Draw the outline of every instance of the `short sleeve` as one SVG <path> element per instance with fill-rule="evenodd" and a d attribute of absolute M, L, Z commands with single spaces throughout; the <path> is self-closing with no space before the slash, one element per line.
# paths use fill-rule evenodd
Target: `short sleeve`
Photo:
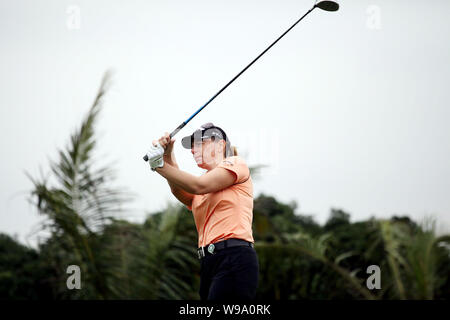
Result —
<path fill-rule="evenodd" d="M 249 178 L 250 174 L 249 169 L 247 165 L 244 160 L 237 156 L 232 156 L 234 157 L 229 157 L 223 160 L 222 161 L 217 167 L 226 169 L 234 173 L 236 177 L 236 179 L 234 183 L 240 183 L 245 181 Z"/>

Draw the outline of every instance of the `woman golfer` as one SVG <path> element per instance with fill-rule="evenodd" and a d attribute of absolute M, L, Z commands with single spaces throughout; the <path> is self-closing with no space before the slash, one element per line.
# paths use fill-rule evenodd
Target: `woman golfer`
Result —
<path fill-rule="evenodd" d="M 195 176 L 179 169 L 173 153 L 174 139 L 170 139 L 168 132 L 158 140 L 153 141 L 153 148 L 147 153 L 152 170 L 157 172 L 167 180 L 174 196 L 192 211 L 198 234 L 198 255 L 201 260 L 200 296 L 202 300 L 223 300 L 232 299 L 247 300 L 255 298 L 259 267 L 256 252 L 253 246 L 252 226 L 253 208 L 253 187 L 248 166 L 231 145 L 224 131 L 210 122 L 197 129 L 193 134 L 182 139 L 182 147 L 190 149 L 198 166 L 207 171 L 202 176 Z"/>

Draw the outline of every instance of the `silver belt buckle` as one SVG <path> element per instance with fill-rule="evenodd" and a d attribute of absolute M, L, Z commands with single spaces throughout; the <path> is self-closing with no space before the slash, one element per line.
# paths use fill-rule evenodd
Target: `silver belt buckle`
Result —
<path fill-rule="evenodd" d="M 215 248 L 214 244 L 210 244 L 208 247 L 208 249 L 207 249 L 210 254 L 213 254 L 215 249 Z"/>

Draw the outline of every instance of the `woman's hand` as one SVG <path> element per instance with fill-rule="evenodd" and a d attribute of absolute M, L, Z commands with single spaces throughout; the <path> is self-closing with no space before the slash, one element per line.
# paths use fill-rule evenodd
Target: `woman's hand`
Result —
<path fill-rule="evenodd" d="M 167 131 L 159 140 L 154 140 L 152 145 L 156 145 L 159 141 L 159 144 L 163 147 L 164 151 L 164 160 L 168 162 L 173 162 L 173 148 L 175 140 L 176 139 L 170 139 L 170 135 Z"/>

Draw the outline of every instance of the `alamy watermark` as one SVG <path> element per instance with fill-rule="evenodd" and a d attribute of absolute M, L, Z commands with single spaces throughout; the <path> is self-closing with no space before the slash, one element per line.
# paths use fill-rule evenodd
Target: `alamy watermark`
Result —
<path fill-rule="evenodd" d="M 366 27 L 371 30 L 381 30 L 382 25 L 381 24 L 381 9 L 379 6 L 375 5 L 370 5 L 366 10 L 367 18 L 366 23 Z"/>
<path fill-rule="evenodd" d="M 67 278 L 66 285 L 69 290 L 77 289 L 81 289 L 81 271 L 79 266 L 77 265 L 71 265 L 67 267 L 66 273 L 71 275 Z"/>
<path fill-rule="evenodd" d="M 381 289 L 381 268 L 377 265 L 371 265 L 367 267 L 366 273 L 371 275 L 366 279 L 366 285 L 369 290 L 377 289 L 377 290 Z M 71 265 L 67 267 L 66 273 L 71 275 L 67 278 L 66 285 L 69 290 L 77 289 L 81 289 L 81 268 L 77 265 Z"/>
<path fill-rule="evenodd" d="M 79 30 L 81 27 L 81 10 L 79 6 L 75 5 L 69 5 L 66 10 L 66 14 L 68 15 L 66 21 L 66 26 L 68 30 Z"/>
<path fill-rule="evenodd" d="M 381 270 L 379 266 L 377 265 L 371 265 L 367 268 L 366 272 L 371 275 L 367 278 L 366 283 L 367 288 L 370 290 L 377 289 L 381 289 Z"/>
<path fill-rule="evenodd" d="M 258 166 L 264 166 L 264 175 L 277 175 L 280 168 L 279 162 L 281 155 L 281 136 L 279 128 L 257 128 L 259 129 L 233 132 L 233 138 L 229 145 L 236 146 L 238 150 L 238 154 L 244 158 L 248 164 Z M 214 157 L 217 152 L 220 152 L 220 146 L 216 145 L 214 148 L 208 149 L 204 154 L 203 150 L 203 146 L 200 132 L 194 132 L 194 141 L 197 141 L 194 148 L 195 152 L 194 156 L 201 154 L 206 158 L 198 160 L 207 162 Z M 288 150 L 283 150 L 287 152 Z"/>

